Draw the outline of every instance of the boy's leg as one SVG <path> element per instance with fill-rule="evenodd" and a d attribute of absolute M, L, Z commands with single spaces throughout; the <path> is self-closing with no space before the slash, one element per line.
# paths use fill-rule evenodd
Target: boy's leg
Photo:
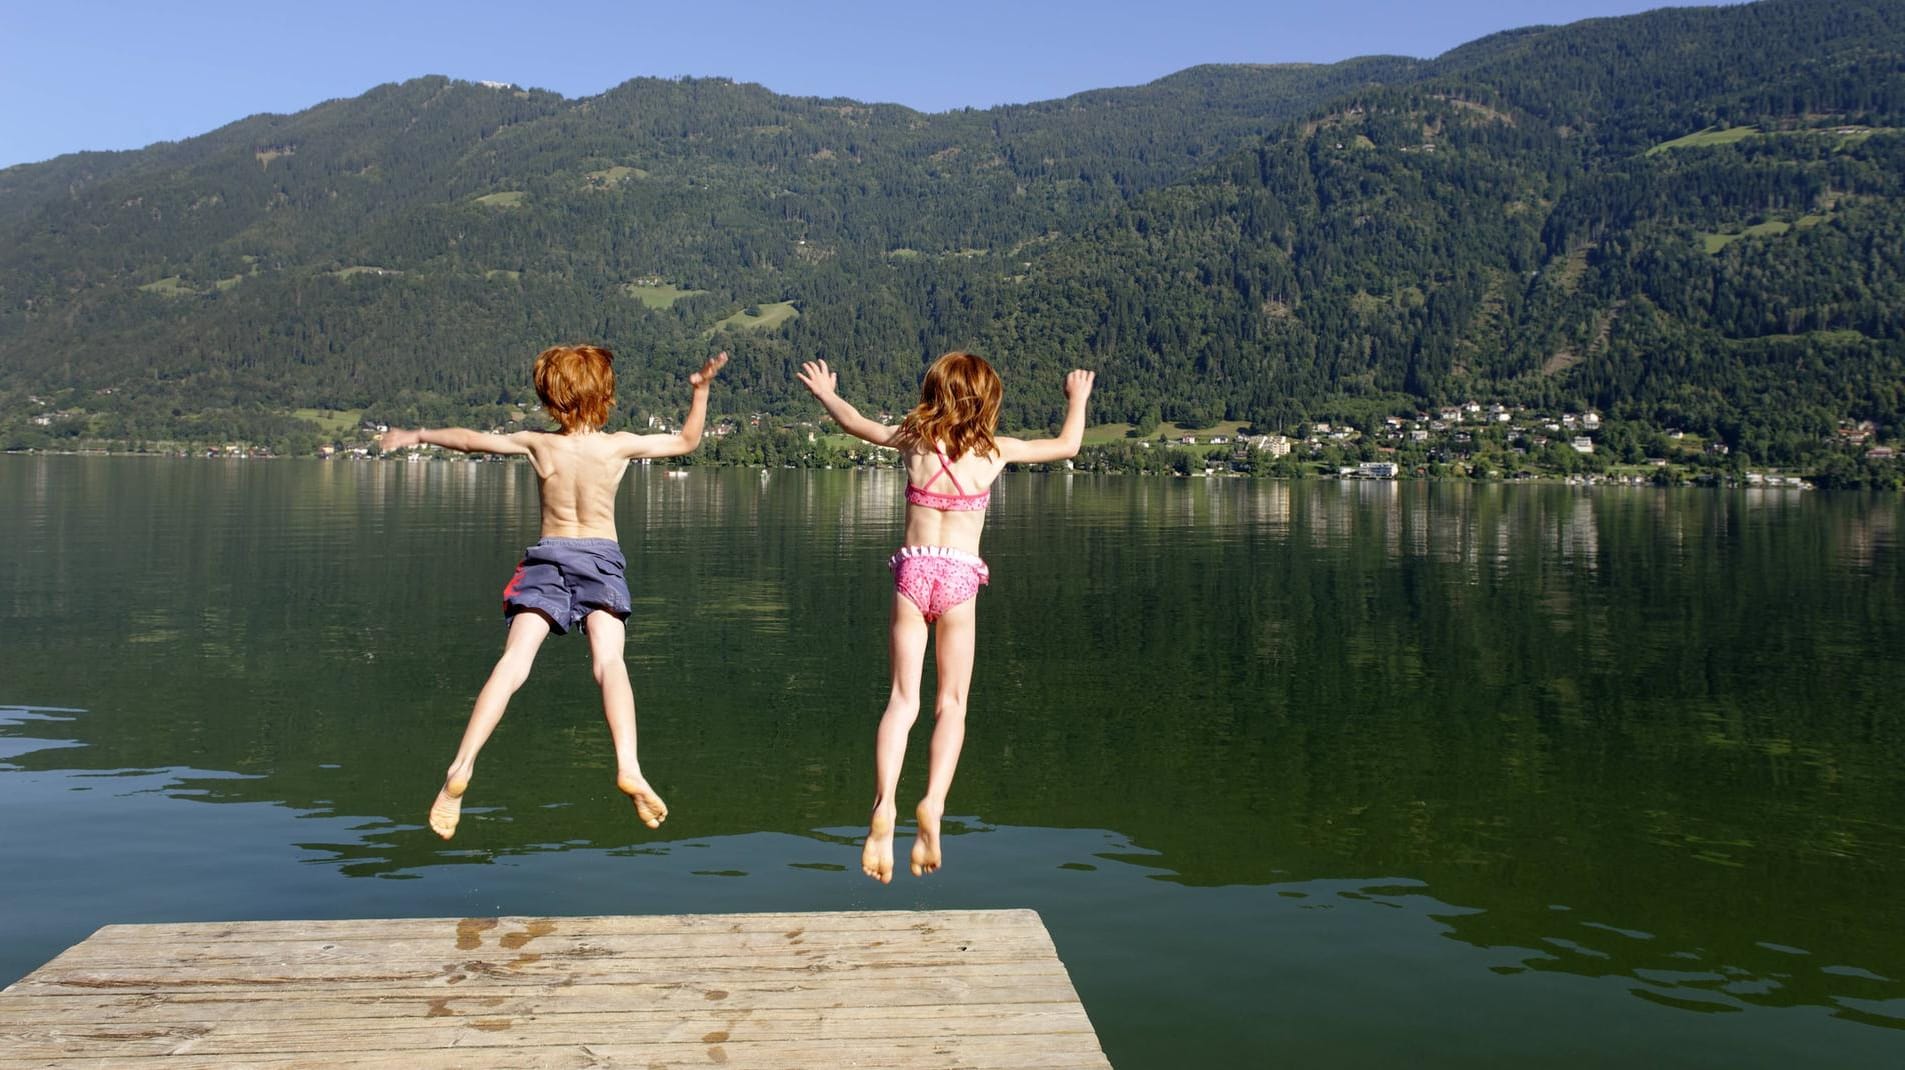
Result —
<path fill-rule="evenodd" d="M 623 656 L 626 629 L 624 621 L 610 612 L 597 609 L 588 615 L 585 626 L 590 646 L 594 677 L 601 691 L 604 714 L 607 719 L 616 756 L 618 788 L 631 799 L 640 820 L 651 829 L 659 828 L 667 815 L 667 808 L 642 775 L 637 758 L 635 711 L 631 683 Z"/>
<path fill-rule="evenodd" d="M 472 713 L 456 755 L 446 774 L 445 783 L 429 812 L 429 825 L 443 840 L 451 839 L 460 818 L 460 800 L 468 785 L 477 755 L 502 718 L 510 698 L 527 678 L 540 646 L 551 630 L 548 620 L 537 612 L 518 612 L 511 619 L 505 650 L 476 699 Z"/>
<path fill-rule="evenodd" d="M 910 857 L 912 874 L 918 876 L 935 871 L 941 864 L 940 822 L 964 740 L 967 701 L 976 648 L 976 599 L 969 599 L 947 610 L 937 621 L 935 638 L 937 677 L 935 724 L 930 746 L 927 790 L 916 810 L 918 829 Z"/>
<path fill-rule="evenodd" d="M 896 818 L 895 794 L 910 731 L 919 713 L 919 687 L 929 629 L 916 603 L 896 590 L 893 599 L 889 637 L 891 676 L 890 696 L 876 734 L 876 792 L 869 834 L 863 848 L 863 872 L 885 884 L 891 881 L 893 866 L 892 842 Z"/>

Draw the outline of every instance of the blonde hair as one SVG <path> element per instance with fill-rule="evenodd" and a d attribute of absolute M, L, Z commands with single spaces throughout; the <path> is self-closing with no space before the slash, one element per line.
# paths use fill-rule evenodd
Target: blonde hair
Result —
<path fill-rule="evenodd" d="M 591 344 L 549 347 L 539 355 L 534 365 L 534 386 L 545 409 L 561 425 L 565 433 L 598 429 L 605 425 L 614 400 L 615 378 L 612 366 L 613 355 L 608 349 Z"/>
<path fill-rule="evenodd" d="M 950 457 L 956 459 L 971 451 L 988 455 L 998 453 L 994 437 L 1002 396 L 1001 379 L 987 361 L 971 352 L 953 351 L 940 356 L 928 369 L 921 387 L 921 403 L 904 416 L 899 431 L 900 440 L 921 448 L 937 448 L 943 443 Z"/>

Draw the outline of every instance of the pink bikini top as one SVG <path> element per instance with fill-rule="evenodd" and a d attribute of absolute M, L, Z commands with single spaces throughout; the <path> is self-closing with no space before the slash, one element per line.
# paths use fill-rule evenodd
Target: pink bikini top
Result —
<path fill-rule="evenodd" d="M 978 511 L 987 508 L 990 495 L 989 490 L 967 495 L 950 468 L 950 459 L 941 448 L 936 452 L 941 462 L 941 470 L 927 481 L 927 488 L 908 484 L 906 491 L 907 504 L 945 511 Z M 926 489 L 943 474 L 952 484 L 959 494 L 943 494 Z"/>

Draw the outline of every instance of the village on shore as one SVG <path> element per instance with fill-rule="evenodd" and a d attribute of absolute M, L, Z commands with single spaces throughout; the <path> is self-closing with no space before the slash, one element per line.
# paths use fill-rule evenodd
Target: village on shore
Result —
<path fill-rule="evenodd" d="M 1842 421 L 1822 452 L 1827 461 L 1778 468 L 1739 455 L 1723 441 L 1680 429 L 1661 429 L 1608 420 L 1596 411 L 1552 411 L 1470 401 L 1402 415 L 1385 415 L 1360 421 L 1318 420 L 1292 429 L 1266 430 L 1233 420 L 1210 427 L 1102 425 L 1089 429 L 1080 455 L 1062 467 L 1077 471 L 1216 477 L 1334 478 L 1364 480 L 1453 479 L 1564 481 L 1579 484 L 1652 485 L 1703 484 L 1811 489 L 1817 486 L 1898 486 L 1903 479 L 1896 446 L 1878 442 L 1878 429 L 1870 422 Z M 711 419 L 702 448 L 681 463 L 761 467 L 824 468 L 889 466 L 893 456 L 838 433 L 830 424 L 782 419 L 760 412 Z M 239 459 L 297 456 L 368 461 L 383 457 L 375 441 L 388 425 L 341 412 L 333 417 L 324 440 L 287 449 L 242 440 L 204 444 L 118 443 L 78 436 L 13 452 L 124 453 Z M 507 413 L 507 422 L 489 429 L 499 433 L 536 425 L 534 404 Z M 43 407 L 28 420 L 33 427 L 52 429 L 76 416 Z M 405 460 L 484 460 L 428 448 L 405 453 Z M 646 415 L 644 431 L 669 432 L 678 428 L 663 417 Z"/>

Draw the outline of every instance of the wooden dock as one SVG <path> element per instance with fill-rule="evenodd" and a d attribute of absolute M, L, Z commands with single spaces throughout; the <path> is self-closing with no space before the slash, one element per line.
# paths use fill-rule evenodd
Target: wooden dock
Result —
<path fill-rule="evenodd" d="M 1047 932 L 1034 911 L 978 911 L 312 921 L 107 926 L 0 993 L 0 1068 L 293 1068 L 674 1067 L 1109 1068 L 1096 1036 Z"/>

